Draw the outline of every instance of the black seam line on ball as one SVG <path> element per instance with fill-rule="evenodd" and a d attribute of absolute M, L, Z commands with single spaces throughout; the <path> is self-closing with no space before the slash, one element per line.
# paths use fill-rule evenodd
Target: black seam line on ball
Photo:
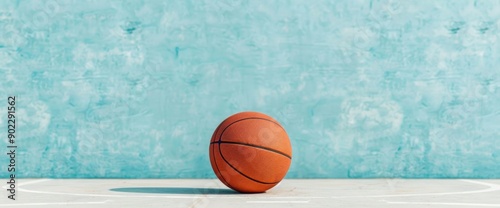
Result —
<path fill-rule="evenodd" d="M 290 159 L 292 157 L 280 151 L 273 149 L 257 145 L 244 143 L 228 141 L 220 141 L 218 142 L 212 142 L 209 144 L 235 144 L 245 146 L 255 147 L 256 148 L 265 150 L 273 152 L 284 156 Z"/>
<path fill-rule="evenodd" d="M 227 126 L 224 128 L 219 137 L 219 138 L 218 142 L 221 142 L 222 137 L 225 131 L 232 125 L 238 122 L 246 120 L 255 119 L 265 120 L 273 123 L 278 125 L 278 126 L 284 130 L 284 128 L 278 123 L 269 119 L 256 117 L 250 117 L 246 118 L 240 119 L 231 123 Z M 223 155 L 221 151 L 220 144 L 221 143 L 218 143 L 219 148 L 219 152 L 223 160 L 232 168 L 237 172 L 244 176 L 245 177 L 255 182 L 265 184 L 275 184 L 279 182 L 271 182 L 273 183 L 264 182 L 254 179 L 244 174 L 237 169 L 228 162 Z"/>
<path fill-rule="evenodd" d="M 277 182 L 265 182 L 257 180 L 249 176 L 248 176 L 240 171 L 227 161 L 221 151 L 220 143 L 218 144 L 219 146 L 219 152 L 222 158 L 230 167 L 243 176 L 255 182 L 263 184 L 274 184 L 279 183 L 279 181 Z"/>
<path fill-rule="evenodd" d="M 210 141 L 211 141 L 211 142 L 216 140 L 216 137 L 219 130 L 222 125 L 223 122 L 219 124 L 215 130 Z"/>
<path fill-rule="evenodd" d="M 216 158 L 215 157 L 215 147 L 212 146 L 210 147 L 212 151 L 211 150 L 212 154 L 211 152 L 217 171 L 217 172 L 220 176 L 220 178 L 223 182 L 225 185 L 234 190 L 237 190 L 231 186 L 225 179 L 221 172 L 220 171 L 218 167 Z M 222 155 L 221 156 L 222 158 Z"/>
<path fill-rule="evenodd" d="M 225 131 L 232 125 L 238 122 L 246 120 L 255 119 L 265 120 L 273 123 L 279 126 L 282 130 L 286 132 L 284 128 L 278 123 L 272 120 L 264 118 L 256 117 L 247 117 L 249 118 L 245 118 L 237 120 L 231 123 L 223 129 L 221 133 L 217 142 L 211 142 L 211 144 L 214 143 L 219 143 L 219 149 L 220 147 L 220 143 L 226 143 L 226 141 L 222 141 L 222 137 Z M 272 151 L 285 156 L 291 159 L 291 156 L 288 155 L 282 152 L 280 152 L 276 150 L 256 145 L 254 147 L 260 148 Z M 215 130 L 217 131 L 220 126 Z M 247 144 L 245 144 L 251 146 L 253 145 Z M 245 143 L 240 143 L 243 144 Z"/>
<path fill-rule="evenodd" d="M 210 145 L 211 153 L 211 154 L 217 170 L 217 172 L 220 176 L 221 182 L 222 180 L 224 184 L 230 188 L 234 190 L 237 190 L 229 184 L 224 177 L 221 172 L 218 166 L 217 161 L 215 157 L 215 147 L 211 146 Z M 221 125 L 219 125 L 216 129 L 215 134 L 218 131 Z M 213 135 L 214 138 L 217 135 Z M 222 153 L 221 156 L 222 158 Z M 220 149 L 220 146 L 219 147 Z"/>
<path fill-rule="evenodd" d="M 265 120 L 273 123 L 277 125 L 286 132 L 284 128 L 278 123 L 272 120 L 264 118 L 256 117 L 247 117 L 249 118 L 245 118 L 237 120 L 231 123 L 223 129 L 219 138 L 219 142 L 220 141 L 225 130 L 232 125 L 238 122 L 246 120 L 255 119 Z"/>

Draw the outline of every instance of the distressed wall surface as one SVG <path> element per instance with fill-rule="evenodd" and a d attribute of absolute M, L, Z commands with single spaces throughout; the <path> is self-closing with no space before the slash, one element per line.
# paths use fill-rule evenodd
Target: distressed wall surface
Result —
<path fill-rule="evenodd" d="M 261 111 L 278 119 L 287 130 L 292 140 L 294 155 L 288 178 L 447 177 L 500 178 L 500 1 L 419 1 L 361 0 L 269 1 L 139 1 L 0 1 L 0 107 L 1 145 L 5 152 L 7 95 L 17 95 L 18 137 L 18 173 L 20 177 L 196 178 L 215 177 L 210 167 L 208 156 L 208 145 L 213 129 L 227 116 L 243 110 Z M 0 161 L 2 177 L 6 176 L 7 157 L 3 152 Z"/>

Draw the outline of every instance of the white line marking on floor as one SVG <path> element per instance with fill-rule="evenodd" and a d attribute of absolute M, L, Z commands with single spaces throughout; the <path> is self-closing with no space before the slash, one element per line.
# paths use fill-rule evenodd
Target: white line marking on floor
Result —
<path fill-rule="evenodd" d="M 491 192 L 500 191 L 500 185 L 487 183 L 478 181 L 470 180 L 459 180 L 465 182 L 488 186 L 489 188 L 470 191 L 454 192 L 446 192 L 430 193 L 410 194 L 388 195 L 384 195 L 352 196 L 340 196 L 336 197 L 334 196 L 331 198 L 338 198 L 336 199 L 345 198 L 374 198 L 395 197 L 404 197 L 425 196 L 435 196 L 454 195 L 473 194 Z"/>
<path fill-rule="evenodd" d="M 478 181 L 465 179 L 463 179 L 459 181 L 462 181 L 470 183 L 478 184 L 486 186 L 490 186 L 488 187 L 493 188 L 497 190 L 500 190 L 500 184 L 494 184 Z"/>
<path fill-rule="evenodd" d="M 56 192 L 44 191 L 38 191 L 23 189 L 20 188 L 19 191 L 33 193 L 44 194 L 59 195 L 80 196 L 101 197 L 124 197 L 153 198 L 171 198 L 180 199 L 187 198 L 191 199 L 204 197 L 206 197 L 202 195 L 194 196 L 177 196 L 167 195 L 169 196 L 160 195 L 156 196 L 152 195 L 136 195 L 138 194 L 132 195 L 121 195 L 101 194 L 89 194 L 69 193 Z"/>
<path fill-rule="evenodd" d="M 17 187 L 23 186 L 31 184 L 39 183 L 52 180 L 53 179 L 38 179 L 40 180 L 35 180 L 21 183 L 17 184 Z M 4 189 L 6 189 L 11 185 L 6 185 L 1 187 Z M 21 180 L 23 179 L 19 179 L 17 180 Z"/>
<path fill-rule="evenodd" d="M 99 204 L 104 204 L 108 202 L 111 202 L 111 200 L 105 200 L 107 201 L 97 202 L 64 202 L 46 203 L 31 203 L 13 204 L 4 204 L 0 205 L 0 207 L 4 207 L 19 206 L 35 206 L 54 205 L 80 205 Z"/>
<path fill-rule="evenodd" d="M 469 194 L 484 193 L 489 192 L 500 191 L 500 185 L 477 181 L 471 180 L 462 180 L 460 181 L 471 183 L 488 186 L 489 188 L 470 191 L 454 192 L 422 193 L 410 194 L 388 195 L 371 195 L 365 196 L 361 195 L 355 196 L 316 196 L 302 197 L 298 196 L 290 197 L 285 196 L 281 197 L 280 196 L 272 197 L 267 196 L 265 197 L 254 197 L 258 199 L 310 199 L 314 198 L 319 199 L 331 198 L 335 199 L 352 198 L 373 198 L 396 197 L 403 197 L 426 196 L 437 196 L 452 195 Z M 19 191 L 26 192 L 42 194 L 60 195 L 79 196 L 104 197 L 123 197 L 156 198 L 188 199 L 205 198 L 234 198 L 247 199 L 250 197 L 244 196 L 232 196 L 210 195 L 186 195 L 182 196 L 176 195 L 147 195 L 137 194 L 133 195 L 103 194 L 94 194 L 72 193 L 68 193 L 45 191 L 41 191 L 31 190 L 19 188 Z M 38 183 L 51 180 L 52 179 L 40 179 L 42 180 L 30 181 L 22 184 L 19 186 L 31 184 Z"/>
<path fill-rule="evenodd" d="M 248 203 L 267 203 L 271 204 L 278 203 L 309 203 L 309 201 L 245 201 Z"/>
<path fill-rule="evenodd" d="M 446 202 L 406 202 L 396 201 L 392 201 L 380 200 L 390 204 L 398 204 L 417 205 L 439 205 L 458 206 L 467 206 L 486 207 L 500 207 L 500 204 L 492 204 L 474 203 L 464 203 Z"/>

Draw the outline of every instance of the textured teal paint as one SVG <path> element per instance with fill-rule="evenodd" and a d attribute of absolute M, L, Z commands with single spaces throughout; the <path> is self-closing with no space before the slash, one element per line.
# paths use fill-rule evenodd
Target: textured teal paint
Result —
<path fill-rule="evenodd" d="M 430 1 L 355 1 L 351 0 L 279 1 L 193 1 L 59 1 L 0 1 L 0 84 L 1 114 L 5 116 L 7 95 L 18 96 L 19 138 L 18 172 L 20 177 L 56 177 L 195 178 L 214 177 L 208 158 L 208 144 L 212 132 L 221 120 L 234 113 L 246 110 L 262 111 L 278 119 L 288 131 L 293 144 L 294 158 L 287 178 L 329 177 L 463 177 L 500 178 L 500 1 Z M 6 117 L 0 119 L 2 138 L 6 135 Z M 7 157 L 0 158 L 1 171 L 5 171 Z M 1 139 L 0 145 L 6 146 L 6 139 Z"/>

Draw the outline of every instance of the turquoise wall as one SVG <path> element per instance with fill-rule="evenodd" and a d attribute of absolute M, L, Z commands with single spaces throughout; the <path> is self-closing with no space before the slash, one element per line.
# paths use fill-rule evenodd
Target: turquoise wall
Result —
<path fill-rule="evenodd" d="M 7 95 L 17 95 L 18 137 L 18 176 L 68 178 L 78 177 L 147 178 L 214 178 L 208 157 L 209 140 L 218 123 L 231 114 L 247 110 L 260 111 L 275 117 L 287 130 L 292 140 L 294 155 L 288 178 L 447 177 L 500 178 L 500 1 L 457 1 L 453 0 L 431 1 L 366 0 L 264 1 L 227 0 L 141 1 L 69 1 L 50 0 L 46 1 L 0 1 L 0 105 L 1 147 L 6 153 Z M 0 161 L 2 177 L 6 177 L 7 157 L 3 152 Z"/>

